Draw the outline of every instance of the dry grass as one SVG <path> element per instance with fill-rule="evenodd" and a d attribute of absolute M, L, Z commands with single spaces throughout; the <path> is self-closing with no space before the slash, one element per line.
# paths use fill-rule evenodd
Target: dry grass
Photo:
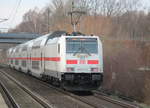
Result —
<path fill-rule="evenodd" d="M 117 92 L 124 95 L 128 97 L 132 97 L 140 101 L 142 101 L 144 97 L 143 90 L 145 82 L 145 73 L 140 71 L 139 70 L 140 67 L 144 66 L 145 61 L 143 55 L 143 49 L 137 45 L 140 42 L 130 41 L 108 41 L 108 40 L 103 42 L 104 46 L 104 82 L 103 87 L 112 91 Z M 149 92 L 150 94 L 150 91 Z"/>

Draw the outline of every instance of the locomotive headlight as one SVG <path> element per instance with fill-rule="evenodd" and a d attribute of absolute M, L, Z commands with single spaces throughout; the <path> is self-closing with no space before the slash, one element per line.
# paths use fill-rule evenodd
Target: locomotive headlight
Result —
<path fill-rule="evenodd" d="M 68 72 L 73 72 L 74 70 L 75 69 L 71 67 L 67 67 L 66 70 Z"/>
<path fill-rule="evenodd" d="M 97 68 L 91 68 L 91 72 L 98 72 L 100 70 Z"/>

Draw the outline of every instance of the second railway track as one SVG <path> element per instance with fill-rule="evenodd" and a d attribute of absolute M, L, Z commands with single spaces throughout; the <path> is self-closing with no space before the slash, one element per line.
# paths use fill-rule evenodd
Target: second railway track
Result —
<path fill-rule="evenodd" d="M 0 72 L 1 85 L 5 92 L 5 93 L 11 102 L 12 104 L 12 108 L 53 108 L 53 107 L 45 102 L 45 101 L 35 94 L 28 90 L 24 87 L 22 87 L 24 86 L 17 83 L 13 80 L 5 75 L 1 73 Z"/>
<path fill-rule="evenodd" d="M 115 103 L 101 98 L 100 100 L 99 96 L 91 95 L 76 95 L 76 94 L 64 91 L 56 87 L 54 87 L 49 84 L 42 81 L 36 79 L 27 75 L 17 72 L 13 70 L 5 69 L 0 71 L 2 72 L 8 75 L 8 74 L 15 79 L 19 81 L 24 85 L 25 85 L 33 91 L 42 97 L 43 97 L 43 99 L 50 101 L 54 106 L 62 108 L 64 107 L 66 108 L 66 107 L 70 108 L 70 104 L 69 103 L 73 104 L 72 105 L 72 108 L 82 108 L 86 107 L 103 108 L 138 108 L 137 106 L 125 104 L 126 103 L 122 104 L 122 103 L 117 104 L 117 100 Z M 51 99 L 53 98 L 55 94 L 60 94 L 60 98 L 58 99 L 56 99 L 57 95 L 54 99 L 54 101 Z M 38 88 L 38 86 L 42 86 L 42 90 L 37 91 Z M 51 93 L 49 94 L 43 94 L 46 93 L 48 93 L 48 87 L 50 92 L 51 91 L 52 91 L 53 95 Z M 37 85 L 37 89 L 36 87 L 33 87 L 31 86 L 36 84 Z M 28 80 L 30 80 L 32 81 L 29 85 Z M 45 92 L 44 92 L 43 87 L 46 87 Z M 66 99 L 70 99 L 69 101 Z M 76 101 L 74 102 L 72 103 L 72 101 Z M 43 95 L 47 95 L 48 96 L 45 96 Z M 58 104 L 59 102 L 59 105 L 55 105 Z M 34 84 L 31 83 L 35 82 L 34 83 Z M 61 96 L 64 95 L 63 97 Z M 64 104 L 61 103 L 63 102 Z M 10 72 L 11 71 L 13 72 Z"/>
<path fill-rule="evenodd" d="M 117 104 L 124 107 L 129 108 L 140 108 L 140 106 L 135 103 L 133 103 L 125 101 L 121 101 L 121 100 L 114 99 L 99 91 L 92 91 L 94 92 L 94 96 L 101 99 L 105 100 L 112 103 Z"/>
<path fill-rule="evenodd" d="M 12 81 L 17 83 L 17 86 L 19 82 L 20 84 L 18 85 L 23 86 L 25 86 L 22 88 L 27 89 L 29 89 L 24 91 L 32 91 L 39 96 L 43 98 L 42 99 L 48 102 L 48 104 L 51 104 L 52 106 L 52 108 L 71 108 L 69 107 L 76 108 L 94 108 L 94 106 L 92 106 L 89 104 L 73 98 L 71 96 L 65 95 L 66 94 L 60 92 L 59 90 L 59 92 L 53 88 L 49 87 L 50 85 L 46 87 L 46 85 L 42 84 L 45 82 L 42 82 L 36 79 L 28 76 L 29 77 L 29 79 L 25 79 L 28 80 L 30 79 L 31 78 L 33 80 L 29 80 L 31 81 L 31 83 L 28 83 L 28 86 L 25 80 L 20 80 L 25 76 L 22 77 L 20 76 L 21 79 L 17 79 L 8 74 L 6 71 L 2 71 L 1 69 L 0 74 L 4 73 L 2 74 L 6 77 L 7 77 L 12 80 Z M 27 77 L 25 74 L 21 74 L 24 75 Z M 29 107 L 25 107 L 23 108 L 27 108 Z M 23 99 L 22 102 L 24 103 Z M 34 81 L 34 85 L 33 83 Z M 26 84 L 24 84 L 25 82 Z M 30 88 L 29 86 L 30 84 Z M 31 108 L 33 108 L 32 106 Z M 48 108 L 47 106 L 46 108 Z M 17 81 L 18 80 L 20 81 Z"/>
<path fill-rule="evenodd" d="M 0 83 L 0 92 L 2 95 L 3 100 L 4 98 L 5 103 L 3 103 L 4 105 L 4 107 L 8 108 L 6 107 L 13 108 L 19 108 L 19 106 L 16 102 L 15 100 L 10 93 L 6 87 L 1 81 Z"/>

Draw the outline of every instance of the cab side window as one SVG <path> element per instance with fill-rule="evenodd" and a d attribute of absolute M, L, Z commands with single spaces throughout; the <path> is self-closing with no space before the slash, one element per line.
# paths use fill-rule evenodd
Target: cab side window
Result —
<path fill-rule="evenodd" d="M 60 54 L 60 44 L 58 44 L 58 54 Z"/>

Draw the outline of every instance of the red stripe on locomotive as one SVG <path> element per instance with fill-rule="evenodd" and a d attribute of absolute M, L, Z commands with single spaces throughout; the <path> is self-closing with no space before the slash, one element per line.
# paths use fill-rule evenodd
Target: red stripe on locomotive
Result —
<path fill-rule="evenodd" d="M 77 60 L 67 60 L 66 63 L 69 64 L 77 64 Z"/>
<path fill-rule="evenodd" d="M 88 64 L 99 64 L 99 61 L 97 60 L 88 60 Z"/>

